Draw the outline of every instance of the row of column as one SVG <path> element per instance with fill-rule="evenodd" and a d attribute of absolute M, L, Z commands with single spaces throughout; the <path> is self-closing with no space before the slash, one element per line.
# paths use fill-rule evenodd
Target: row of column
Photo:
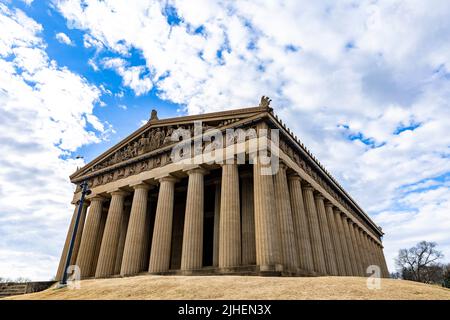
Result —
<path fill-rule="evenodd" d="M 222 164 L 222 180 L 216 185 L 214 223 L 213 265 L 223 269 L 228 269 L 244 265 L 257 265 L 260 271 L 282 271 L 288 274 L 306 273 L 321 275 L 364 276 L 369 265 L 379 265 L 382 277 L 388 277 L 388 272 L 381 246 L 348 217 L 297 175 L 287 174 L 287 167 L 282 164 L 274 176 L 261 174 L 262 165 L 256 162 L 253 166 L 253 175 L 248 173 L 239 177 L 238 164 Z M 106 219 L 102 212 L 104 198 L 97 196 L 90 199 L 89 213 L 84 224 L 87 206 L 83 209 L 71 263 L 79 266 L 82 278 L 91 277 L 107 277 L 114 274 L 131 275 L 142 271 L 148 260 L 148 271 L 152 273 L 168 272 L 170 265 L 175 186 L 177 179 L 169 175 L 159 179 L 160 184 L 151 244 L 151 249 L 145 239 L 149 234 L 149 224 L 147 210 L 149 185 L 142 183 L 131 186 L 134 190 L 129 219 L 124 210 L 124 200 L 127 193 L 121 190 L 111 192 L 111 200 Z M 202 268 L 204 211 L 204 175 L 208 172 L 200 167 L 187 171 L 188 183 L 181 258 L 181 270 L 193 270 Z M 74 221 L 73 217 L 69 230 L 61 261 L 66 256 Z M 64 266 L 61 262 L 57 276 L 61 277 Z"/>

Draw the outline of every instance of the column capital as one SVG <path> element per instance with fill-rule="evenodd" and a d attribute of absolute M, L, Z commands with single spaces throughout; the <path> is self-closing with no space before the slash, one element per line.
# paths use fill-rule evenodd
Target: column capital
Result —
<path fill-rule="evenodd" d="M 323 195 L 319 192 L 315 193 L 314 192 L 314 197 L 319 200 L 323 200 L 325 199 Z"/>
<path fill-rule="evenodd" d="M 286 164 L 286 163 L 281 160 L 279 162 L 279 170 L 281 170 L 285 171 L 289 168 Z"/>
<path fill-rule="evenodd" d="M 326 200 L 324 204 L 325 204 L 325 207 L 331 207 L 332 208 L 333 207 L 333 203 L 332 203 L 328 200 Z"/>
<path fill-rule="evenodd" d="M 288 174 L 287 177 L 288 180 L 296 181 L 300 181 L 300 183 L 303 179 L 297 174 Z"/>
<path fill-rule="evenodd" d="M 197 173 L 204 175 L 209 173 L 209 171 L 201 167 L 195 167 L 197 168 L 192 168 L 185 171 L 188 175 L 194 174 Z"/>
<path fill-rule="evenodd" d="M 307 183 L 306 183 L 303 185 L 301 186 L 306 190 L 310 190 L 314 191 L 315 190 L 313 186 L 311 184 Z"/>
<path fill-rule="evenodd" d="M 106 200 L 106 198 L 102 196 L 94 194 L 95 195 L 91 195 L 85 198 L 91 202 L 95 201 L 99 201 L 102 202 Z"/>
<path fill-rule="evenodd" d="M 158 183 L 165 182 L 171 182 L 175 183 L 179 181 L 179 179 L 171 175 L 167 175 L 165 176 L 159 177 L 157 180 L 160 182 Z"/>
<path fill-rule="evenodd" d="M 149 190 L 154 186 L 147 184 L 149 183 L 146 183 L 142 181 L 140 182 L 138 182 L 130 184 L 129 186 L 133 188 L 134 190 L 139 189 L 144 189 Z"/>
<path fill-rule="evenodd" d="M 119 196 L 125 196 L 129 194 L 130 193 L 123 190 L 119 189 L 117 189 L 107 192 L 112 196 L 118 195 Z"/>

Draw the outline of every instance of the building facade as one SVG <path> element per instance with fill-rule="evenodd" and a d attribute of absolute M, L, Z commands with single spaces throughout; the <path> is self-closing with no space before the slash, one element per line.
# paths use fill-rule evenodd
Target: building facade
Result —
<path fill-rule="evenodd" d="M 70 178 L 77 186 L 73 200 L 75 209 L 64 246 L 56 277 L 61 280 L 76 218 L 81 192 L 79 185 L 85 180 L 92 191 L 83 205 L 70 264 L 78 266 L 81 278 L 124 276 L 142 273 L 161 274 L 230 274 L 308 276 L 332 275 L 339 276 L 368 276 L 367 272 L 377 272 L 381 278 L 389 276 L 383 252 L 382 231 L 368 216 L 274 113 L 268 98 L 263 97 L 258 107 L 159 120 L 154 110 L 147 124 L 73 174 Z"/>

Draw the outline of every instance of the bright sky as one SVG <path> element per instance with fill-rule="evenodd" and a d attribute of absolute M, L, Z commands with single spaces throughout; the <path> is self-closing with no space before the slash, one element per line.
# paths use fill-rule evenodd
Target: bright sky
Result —
<path fill-rule="evenodd" d="M 73 208 L 70 203 L 74 189 L 67 178 L 83 161 L 74 158 L 81 154 L 87 162 L 138 128 L 149 116 L 151 109 L 156 108 L 160 118 L 256 105 L 261 95 L 268 95 L 277 113 L 385 232 L 384 242 L 389 268 L 393 270 L 393 259 L 400 248 L 409 247 L 421 240 L 435 241 L 450 261 L 450 11 L 448 0 L 374 1 L 239 1 L 83 1 L 0 1 L 0 277 L 26 277 L 36 280 L 49 280 L 55 273 Z"/>

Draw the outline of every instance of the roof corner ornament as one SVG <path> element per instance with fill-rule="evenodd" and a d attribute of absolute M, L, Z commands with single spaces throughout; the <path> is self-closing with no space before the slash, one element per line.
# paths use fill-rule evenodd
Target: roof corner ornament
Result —
<path fill-rule="evenodd" d="M 270 106 L 270 102 L 272 101 L 269 97 L 265 96 L 262 96 L 259 104 L 259 107 L 265 108 L 272 109 Z"/>
<path fill-rule="evenodd" d="M 155 121 L 159 120 L 157 115 L 157 111 L 154 109 L 152 109 L 151 114 L 149 121 Z"/>

